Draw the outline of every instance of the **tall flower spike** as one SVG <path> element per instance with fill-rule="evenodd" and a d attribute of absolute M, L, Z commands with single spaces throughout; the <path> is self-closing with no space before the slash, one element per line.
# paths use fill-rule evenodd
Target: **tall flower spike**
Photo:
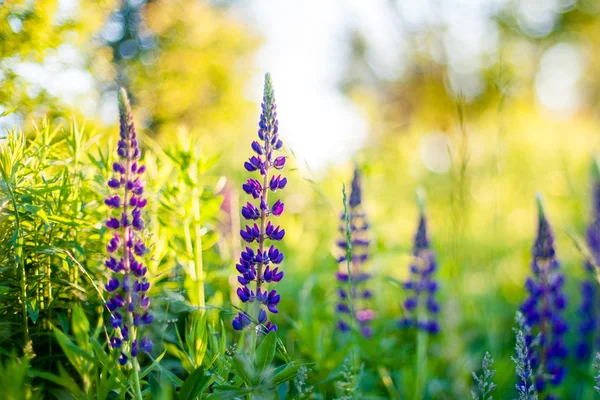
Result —
<path fill-rule="evenodd" d="M 427 220 L 424 210 L 423 201 L 419 197 L 419 218 L 417 231 L 414 238 L 413 253 L 414 257 L 410 267 L 410 276 L 403 286 L 408 295 L 404 302 L 404 306 L 407 316 L 403 317 L 399 322 L 400 327 L 405 328 L 415 327 L 431 334 L 437 334 L 440 329 L 437 321 L 437 317 L 440 307 L 435 297 L 438 288 L 438 284 L 434 278 L 434 274 L 437 269 L 437 263 L 433 251 L 431 250 L 427 231 Z"/>
<path fill-rule="evenodd" d="M 600 332 L 599 328 L 600 318 L 599 308 L 600 304 L 598 285 L 595 274 L 595 269 L 600 263 L 600 169 L 596 159 L 593 166 L 592 197 L 592 222 L 588 227 L 586 234 L 586 240 L 587 246 L 590 252 L 591 260 L 586 260 L 585 265 L 585 278 L 581 285 L 581 302 L 577 311 L 579 321 L 578 328 L 578 341 L 575 350 L 575 356 L 580 361 L 589 361 L 600 344 Z"/>
<path fill-rule="evenodd" d="M 113 348 L 118 348 L 121 354 L 119 361 L 123 366 L 135 358 L 140 350 L 148 352 L 152 349 L 152 343 L 149 338 L 140 336 L 139 332 L 141 325 L 149 325 L 154 317 L 147 311 L 151 300 L 145 295 L 150 285 L 145 275 L 147 270 L 143 263 L 144 256 L 147 252 L 142 233 L 144 226 L 142 211 L 148 201 L 143 198 L 144 184 L 143 175 L 146 168 L 138 162 L 141 154 L 131 112 L 129 101 L 125 90 L 121 89 L 119 93 L 120 137 L 117 151 L 119 160 L 112 165 L 113 177 L 107 182 L 112 191 L 105 200 L 110 212 L 106 225 L 111 234 L 107 247 L 108 256 L 104 264 L 112 271 L 112 275 L 105 288 L 110 294 L 106 304 L 111 314 L 110 320 L 113 331 L 110 343 Z"/>
<path fill-rule="evenodd" d="M 564 343 L 564 335 L 568 329 L 567 321 L 562 317 L 566 304 L 566 299 L 563 293 L 564 277 L 560 270 L 560 265 L 556 258 L 553 233 L 544 211 L 541 199 L 538 195 L 538 232 L 533 249 L 532 276 L 526 280 L 525 286 L 528 292 L 528 296 L 521 306 L 521 310 L 524 315 L 526 325 L 531 328 L 531 334 L 526 337 L 527 345 L 530 346 L 535 337 L 539 337 L 539 346 L 535 349 L 530 347 L 530 357 L 532 369 L 536 372 L 536 390 L 540 393 L 547 393 L 546 399 L 553 398 L 548 394 L 549 386 L 556 386 L 561 383 L 566 372 L 564 365 L 567 354 L 567 349 Z"/>
<path fill-rule="evenodd" d="M 254 248 L 249 245 L 242 253 L 236 268 L 239 273 L 238 280 L 241 286 L 237 290 L 238 296 L 243 303 L 258 303 L 256 315 L 251 315 L 241 311 L 232 321 L 233 329 L 240 330 L 252 325 L 252 316 L 261 326 L 262 332 L 277 331 L 277 326 L 268 320 L 267 312 L 277 313 L 280 296 L 275 290 L 268 291 L 265 285 L 279 282 L 284 277 L 279 265 L 284 259 L 283 253 L 272 244 L 268 245 L 268 241 L 274 242 L 282 240 L 286 231 L 272 222 L 284 212 L 284 203 L 278 200 L 269 199 L 269 193 L 284 189 L 288 181 L 278 173 L 284 168 L 286 160 L 285 156 L 275 156 L 274 152 L 283 146 L 278 134 L 278 123 L 274 92 L 270 74 L 266 73 L 265 77 L 264 94 L 258 132 L 258 141 L 252 142 L 250 147 L 255 154 L 243 165 L 248 172 L 261 174 L 259 179 L 249 179 L 241 188 L 252 198 L 242 207 L 241 214 L 249 223 L 239 234 L 249 244 L 256 243 Z"/>
<path fill-rule="evenodd" d="M 370 337 L 373 333 L 370 323 L 375 317 L 374 311 L 368 307 L 372 294 L 365 286 L 370 276 L 365 270 L 365 264 L 368 259 L 368 249 L 369 245 L 368 234 L 368 224 L 365 213 L 362 208 L 362 189 L 361 178 L 359 170 L 355 169 L 351 187 L 351 191 L 348 202 L 348 207 L 350 230 L 350 238 L 352 253 L 350 276 L 348 276 L 348 269 L 346 257 L 347 244 L 346 235 L 346 216 L 342 212 L 340 230 L 342 237 L 337 244 L 344 254 L 338 258 L 339 267 L 336 276 L 338 283 L 338 302 L 336 306 L 336 311 L 339 315 L 337 327 L 342 332 L 349 331 L 351 326 L 351 312 L 355 312 L 354 318 L 358 323 L 361 334 L 365 337 Z M 349 307 L 350 301 L 354 303 Z M 352 292 L 350 297 L 348 290 Z M 347 284 L 350 279 L 350 285 Z"/>

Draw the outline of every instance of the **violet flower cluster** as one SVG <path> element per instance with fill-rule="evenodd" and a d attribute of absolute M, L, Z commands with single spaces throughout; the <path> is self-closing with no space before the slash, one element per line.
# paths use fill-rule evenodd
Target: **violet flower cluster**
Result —
<path fill-rule="evenodd" d="M 238 281 L 242 286 L 237 289 L 237 295 L 243 303 L 258 303 L 256 315 L 252 315 L 261 326 L 263 331 L 277 331 L 277 326 L 268 320 L 267 312 L 277 314 L 280 296 L 274 289 L 268 290 L 264 285 L 280 282 L 284 275 L 279 266 L 284 258 L 284 254 L 272 244 L 267 243 L 282 241 L 286 231 L 268 219 L 280 216 L 284 210 L 284 204 L 279 200 L 269 202 L 268 193 L 284 189 L 288 180 L 276 172 L 284 168 L 286 161 L 284 156 L 275 157 L 274 152 L 281 149 L 283 144 L 278 135 L 278 121 L 273 87 L 270 74 L 266 74 L 262 107 L 258 133 L 259 141 L 252 142 L 251 147 L 255 154 L 243 165 L 249 173 L 259 173 L 259 179 L 249 179 L 242 186 L 243 190 L 255 200 L 256 204 L 249 201 L 241 209 L 242 217 L 249 222 L 240 233 L 243 240 L 249 244 L 255 243 L 255 248 L 248 245 L 242 253 L 236 268 L 239 273 Z M 240 330 L 251 325 L 251 315 L 241 311 L 232 321 L 233 329 Z M 254 290 L 250 287 L 254 281 Z"/>
<path fill-rule="evenodd" d="M 585 264 L 585 278 L 581 285 L 581 302 L 577 310 L 578 320 L 578 341 L 575 350 L 575 356 L 580 361 L 589 361 L 596 348 L 600 345 L 600 333 L 598 329 L 600 300 L 595 271 L 596 266 L 600 265 L 600 171 L 597 163 L 594 163 L 594 177 L 592 186 L 593 194 L 593 219 L 586 232 L 586 240 L 587 246 L 590 252 L 591 260 L 586 260 Z"/>
<path fill-rule="evenodd" d="M 142 211 L 148 202 L 143 196 L 145 182 L 142 178 L 146 167 L 138 162 L 141 154 L 132 117 L 130 105 L 125 91 L 121 89 L 119 95 L 120 129 L 120 139 L 118 143 L 118 152 L 119 160 L 113 164 L 113 176 L 107 183 L 112 192 L 105 200 L 105 204 L 110 208 L 110 216 L 105 224 L 112 234 L 106 248 L 109 255 L 104 264 L 112 271 L 112 276 L 105 287 L 109 295 L 106 306 L 111 313 L 110 322 L 113 330 L 110 342 L 112 347 L 121 350 L 119 361 L 123 366 L 141 351 L 149 352 L 152 348 L 152 342 L 148 337 L 139 335 L 140 326 L 151 324 L 153 317 L 149 312 L 150 299 L 146 294 L 150 286 L 146 276 L 147 269 L 143 263 L 143 257 L 148 251 L 142 237 L 144 226 Z"/>
<path fill-rule="evenodd" d="M 547 393 L 549 386 L 558 386 L 562 381 L 566 372 L 564 365 L 567 354 L 567 348 L 564 342 L 564 336 L 568 329 L 568 325 L 562 314 L 566 306 L 566 299 L 563 293 L 564 277 L 560 270 L 560 265 L 556 258 L 553 233 L 544 212 L 541 201 L 538 197 L 538 206 L 539 212 L 537 237 L 532 251 L 533 255 L 532 268 L 533 276 L 527 279 L 525 285 L 529 295 L 522 305 L 521 310 L 525 317 L 525 322 L 531 329 L 531 333 L 525 337 L 529 347 L 531 364 L 536 376 L 536 390 L 540 393 Z M 540 341 L 534 349 L 531 345 L 534 339 Z M 550 399 L 555 398 L 548 394 L 545 398 Z"/>
<path fill-rule="evenodd" d="M 431 249 L 427 231 L 427 221 L 424 211 L 421 206 L 419 218 L 418 227 L 414 240 L 413 253 L 414 257 L 410 267 L 410 278 L 402 285 L 408 294 L 408 296 L 404 302 L 404 308 L 408 315 L 399 321 L 399 326 L 403 328 L 409 328 L 413 327 L 431 334 L 437 334 L 440 330 L 437 317 L 440 307 L 435 297 L 438 287 L 437 281 L 434 278 L 434 274 L 437 269 L 437 264 L 434 253 Z"/>
<path fill-rule="evenodd" d="M 348 204 L 351 250 L 350 277 L 348 273 L 348 268 L 346 254 L 347 249 L 346 230 L 346 215 L 342 212 L 340 230 L 343 236 L 337 243 L 338 247 L 343 251 L 343 255 L 338 258 L 339 267 L 336 277 L 338 284 L 338 301 L 336 305 L 336 311 L 340 317 L 337 324 L 338 329 L 343 332 L 350 331 L 352 322 L 352 314 L 354 310 L 354 317 L 358 324 L 361 334 L 368 339 L 373 333 L 370 323 L 375 317 L 374 311 L 367 306 L 373 294 L 365 286 L 370 276 L 365 270 L 365 264 L 368 259 L 368 249 L 369 245 L 368 234 L 369 225 L 362 207 L 362 188 L 360 172 L 355 168 Z"/>

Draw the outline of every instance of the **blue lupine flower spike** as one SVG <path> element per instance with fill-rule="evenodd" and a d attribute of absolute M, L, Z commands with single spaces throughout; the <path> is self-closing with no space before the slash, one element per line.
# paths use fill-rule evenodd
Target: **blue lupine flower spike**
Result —
<path fill-rule="evenodd" d="M 407 296 L 403 304 L 406 314 L 399 322 L 400 328 L 415 328 L 436 335 L 440 329 L 437 316 L 441 307 L 436 299 L 438 285 L 434 275 L 437 269 L 437 264 L 434 253 L 431 248 L 427 228 L 427 220 L 422 197 L 419 197 L 419 214 L 417 230 L 414 237 L 413 252 L 413 260 L 410 265 L 410 277 L 403 285 Z"/>
<path fill-rule="evenodd" d="M 356 315 L 354 317 L 358 323 L 359 329 L 364 338 L 372 337 L 373 331 L 370 323 L 375 317 L 375 312 L 368 306 L 373 293 L 365 286 L 370 276 L 364 268 L 368 258 L 368 251 L 369 247 L 368 232 L 369 227 L 365 212 L 362 207 L 362 185 L 360 172 L 357 167 L 354 172 L 348 204 L 350 232 L 350 239 L 352 250 L 350 276 L 348 276 L 348 267 L 346 261 L 346 215 L 341 215 L 340 231 L 342 236 L 337 244 L 343 254 L 337 259 L 339 266 L 336 276 L 338 283 L 338 302 L 336 306 L 336 311 L 339 315 L 337 325 L 339 330 L 343 332 L 349 331 L 352 324 L 350 318 L 353 309 Z M 350 300 L 354 302 L 353 307 L 348 306 Z M 350 278 L 350 290 L 347 284 Z M 349 297 L 348 290 L 353 291 Z"/>
<path fill-rule="evenodd" d="M 532 252 L 532 276 L 527 279 L 525 285 L 528 296 L 521 306 L 521 310 L 525 318 L 525 322 L 531 329 L 531 334 L 526 336 L 527 345 L 531 346 L 534 338 L 539 337 L 539 345 L 534 349 L 530 347 L 530 357 L 532 369 L 536 372 L 535 387 L 540 394 L 546 394 L 546 399 L 553 398 L 549 393 L 552 386 L 558 386 L 562 381 L 566 372 L 564 364 L 567 356 L 567 349 L 564 342 L 564 336 L 568 329 L 568 325 L 563 316 L 566 304 L 566 299 L 563 293 L 564 277 L 560 270 L 560 265 L 556 258 L 554 238 L 550 224 L 545 214 L 541 198 L 539 195 L 537 199 L 538 209 L 538 228 L 537 235 Z"/>
<path fill-rule="evenodd" d="M 586 242 L 589 253 L 591 259 L 585 261 L 584 265 L 585 269 L 585 277 L 581 285 L 581 301 L 577 310 L 578 320 L 578 340 L 575 350 L 575 355 L 578 361 L 590 361 L 593 354 L 597 352 L 600 341 L 600 308 L 600 299 L 597 280 L 596 279 L 596 267 L 600 265 L 600 169 L 597 160 L 594 160 L 592 175 L 592 215 L 591 222 L 587 229 L 586 236 Z"/>
<path fill-rule="evenodd" d="M 111 236 L 106 248 L 108 255 L 104 265 L 112 271 L 112 275 L 104 288 L 110 293 L 106 305 L 111 313 L 110 322 L 113 330 L 110 342 L 113 348 L 118 348 L 120 352 L 119 363 L 125 365 L 141 351 L 150 352 L 153 344 L 148 337 L 140 337 L 141 326 L 151 324 L 153 317 L 149 310 L 150 300 L 146 293 L 151 286 L 146 277 L 147 269 L 142 262 L 148 250 L 144 242 L 142 233 L 145 224 L 142 213 L 148 201 L 143 197 L 145 182 L 143 178 L 146 167 L 139 162 L 141 153 L 126 92 L 122 88 L 119 93 L 120 135 L 117 152 L 118 160 L 112 166 L 112 175 L 107 184 L 112 191 L 105 200 L 110 212 L 106 224 Z"/>
<path fill-rule="evenodd" d="M 243 165 L 248 172 L 260 174 L 259 179 L 249 179 L 241 187 L 255 202 L 249 201 L 242 207 L 241 214 L 248 221 L 248 225 L 239 232 L 242 239 L 249 244 L 242 253 L 236 268 L 239 273 L 238 280 L 241 286 L 237 290 L 237 295 L 243 303 L 259 302 L 259 311 L 256 317 L 263 331 L 277 331 L 277 326 L 268 320 L 267 310 L 273 314 L 277 314 L 280 295 L 274 290 L 268 290 L 264 285 L 278 283 L 285 274 L 279 269 L 285 255 L 277 248 L 273 242 L 282 241 L 286 231 L 274 222 L 284 212 L 285 204 L 278 199 L 274 201 L 269 197 L 269 193 L 284 189 L 288 181 L 278 173 L 285 167 L 286 160 L 285 156 L 275 156 L 275 151 L 280 150 L 283 144 L 278 133 L 278 123 L 274 92 L 270 74 L 266 74 L 265 79 L 264 94 L 258 132 L 258 141 L 253 141 L 250 146 L 255 155 L 251 156 Z M 251 326 L 252 321 L 249 314 L 241 311 L 231 323 L 236 331 Z M 251 246 L 254 242 L 256 247 Z M 272 242 L 269 246 L 268 241 Z"/>

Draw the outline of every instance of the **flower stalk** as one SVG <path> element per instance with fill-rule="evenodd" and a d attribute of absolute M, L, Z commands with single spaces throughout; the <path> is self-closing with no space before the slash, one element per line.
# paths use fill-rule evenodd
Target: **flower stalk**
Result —
<path fill-rule="evenodd" d="M 342 333 L 352 330 L 354 319 L 358 324 L 358 328 L 363 337 L 368 338 L 374 333 L 369 323 L 376 317 L 374 311 L 368 307 L 368 303 L 372 296 L 371 291 L 364 287 L 370 276 L 365 270 L 365 264 L 368 259 L 368 253 L 369 241 L 367 236 L 369 225 L 366 218 L 366 214 L 362 208 L 362 184 L 360 171 L 355 168 L 349 199 L 346 199 L 346 188 L 343 188 L 344 211 L 341 216 L 340 232 L 345 236 L 337 242 L 337 246 L 345 253 L 337 259 L 339 266 L 336 278 L 339 284 L 338 291 L 338 302 L 335 309 L 339 315 L 337 326 Z"/>
<path fill-rule="evenodd" d="M 255 154 L 244 163 L 245 168 L 249 173 L 259 172 L 260 179 L 249 179 L 241 186 L 245 193 L 251 196 L 254 202 L 249 201 L 241 208 L 241 214 L 248 223 L 240 232 L 241 238 L 249 244 L 242 253 L 236 268 L 239 273 L 238 280 L 241 286 L 236 290 L 240 301 L 251 304 L 251 316 L 242 310 L 232 321 L 232 325 L 235 330 L 242 330 L 251 325 L 253 321 L 258 321 L 257 332 L 277 331 L 277 326 L 268 320 L 267 311 L 277 315 L 280 296 L 274 289 L 269 291 L 265 285 L 276 283 L 282 280 L 284 274 L 279 267 L 284 258 L 284 254 L 272 244 L 267 248 L 267 241 L 274 242 L 281 241 L 285 235 L 285 230 L 273 223 L 271 218 L 280 216 L 284 210 L 284 204 L 279 200 L 269 203 L 269 193 L 284 189 L 288 180 L 275 172 L 284 169 L 286 161 L 284 156 L 274 156 L 275 152 L 281 149 L 283 145 L 278 133 L 278 123 L 274 92 L 270 74 L 266 74 L 262 107 L 258 133 L 259 141 L 252 142 L 251 147 Z M 256 348 L 256 333 L 251 336 L 251 349 Z M 249 246 L 253 243 L 257 243 L 255 249 Z M 251 287 L 254 282 L 254 291 Z"/>
<path fill-rule="evenodd" d="M 111 314 L 110 321 L 113 332 L 110 343 L 113 348 L 120 351 L 119 363 L 123 366 L 131 365 L 136 396 L 141 399 L 141 390 L 137 357 L 140 351 L 151 352 L 152 342 L 147 336 L 141 337 L 139 330 L 144 325 L 149 325 L 154 318 L 149 312 L 150 300 L 146 293 L 150 286 L 146 276 L 147 269 L 142 262 L 148 250 L 143 240 L 143 232 L 145 225 L 142 212 L 148 202 L 143 196 L 145 183 L 142 178 L 146 167 L 138 162 L 141 154 L 128 98 L 126 93 L 122 88 L 119 93 L 120 137 L 118 144 L 118 152 L 119 160 L 113 164 L 113 177 L 106 183 L 112 191 L 104 201 L 111 213 L 105 225 L 113 234 L 106 247 L 108 255 L 104 265 L 112 271 L 112 275 L 105 288 L 110 295 L 106 305 Z"/>
<path fill-rule="evenodd" d="M 539 195 L 537 199 L 538 211 L 538 231 L 532 253 L 533 257 L 532 266 L 533 275 L 527 279 L 525 285 L 529 295 L 520 308 L 524 316 L 526 325 L 531 328 L 531 333 L 525 337 L 526 342 L 530 352 L 531 367 L 536 373 L 535 388 L 539 394 L 545 394 L 548 399 L 553 397 L 547 393 L 550 386 L 558 386 L 562 381 L 566 373 L 564 362 L 567 356 L 567 349 L 564 342 L 564 336 L 568 329 L 568 324 L 562 315 L 566 306 L 566 299 L 563 293 L 564 277 L 560 270 L 560 265 L 556 257 L 554 238 L 550 224 L 545 214 L 541 198 Z M 539 337 L 539 348 L 532 348 L 532 342 Z"/>

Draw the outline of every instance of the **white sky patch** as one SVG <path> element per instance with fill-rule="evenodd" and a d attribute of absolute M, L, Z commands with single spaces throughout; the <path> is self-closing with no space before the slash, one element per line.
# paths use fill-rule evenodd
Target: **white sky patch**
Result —
<path fill-rule="evenodd" d="M 583 76 L 586 65 L 586 60 L 580 49 L 576 46 L 566 43 L 560 43 L 548 49 L 544 54 L 541 60 L 539 69 L 536 75 L 535 82 L 535 91 L 538 101 L 551 111 L 557 112 L 564 117 L 568 117 L 582 105 L 583 101 L 580 85 L 580 80 Z"/>
<path fill-rule="evenodd" d="M 358 108 L 338 90 L 336 86 L 345 66 L 345 56 L 348 51 L 346 40 L 348 13 L 343 1 L 332 1 L 306 0 L 301 2 L 261 0 L 254 2 L 249 10 L 252 23 L 267 40 L 257 56 L 259 73 L 250 92 L 254 101 L 260 90 L 264 72 L 271 72 L 274 82 L 281 134 L 286 146 L 294 151 L 301 167 L 305 162 L 312 169 L 320 169 L 328 164 L 347 160 L 363 143 L 367 135 L 368 123 Z"/>

